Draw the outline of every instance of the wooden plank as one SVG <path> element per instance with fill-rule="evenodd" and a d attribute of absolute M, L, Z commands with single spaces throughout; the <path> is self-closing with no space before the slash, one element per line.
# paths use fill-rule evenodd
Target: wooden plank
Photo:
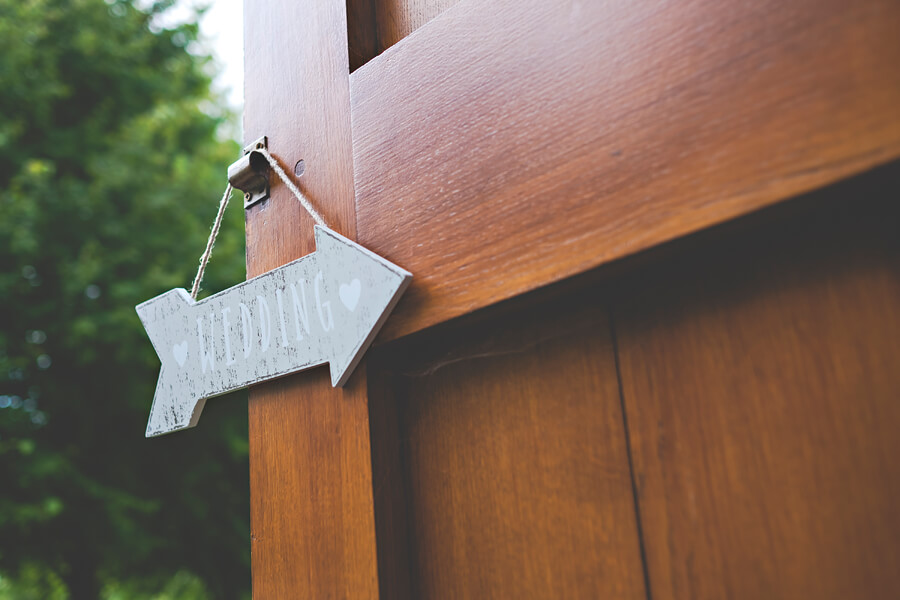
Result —
<path fill-rule="evenodd" d="M 251 389 L 249 406 L 253 591 L 256 598 L 371 598 L 377 596 L 377 582 L 367 398 L 362 364 L 345 389 L 332 389 L 326 367 Z M 305 160 L 305 172 L 297 181 L 336 231 L 352 239 L 355 235 L 349 106 L 347 27 L 344 1 L 281 0 L 269 2 L 245 2 L 245 140 L 268 135 L 270 150 L 290 173 L 298 160 Z M 313 251 L 313 222 L 275 176 L 271 176 L 272 198 L 247 212 L 247 276 L 258 275 Z"/>
<path fill-rule="evenodd" d="M 813 198 L 795 216 L 776 215 L 780 225 L 726 231 L 656 269 L 640 273 L 640 281 L 624 288 L 615 318 L 622 377 L 653 599 L 900 598 L 900 519 L 896 510 L 900 489 L 900 367 L 900 248 L 897 233 L 900 222 L 900 164 L 891 170 Z"/>
<path fill-rule="evenodd" d="M 604 299 L 594 290 L 509 313 L 496 321 L 425 334 L 399 351 L 388 347 L 396 364 L 384 366 L 380 385 L 391 387 L 379 396 L 380 436 L 373 431 L 373 459 L 376 482 L 379 564 L 383 598 L 646 598 L 639 538 L 613 350 Z"/>
<path fill-rule="evenodd" d="M 351 92 L 359 241 L 412 272 L 416 278 L 381 337 L 396 338 L 881 164 L 900 154 L 900 5 L 893 0 L 703 1 L 676 3 L 658 0 L 550 3 L 537 0 L 499 0 L 492 2 L 462 1 L 352 74 Z"/>

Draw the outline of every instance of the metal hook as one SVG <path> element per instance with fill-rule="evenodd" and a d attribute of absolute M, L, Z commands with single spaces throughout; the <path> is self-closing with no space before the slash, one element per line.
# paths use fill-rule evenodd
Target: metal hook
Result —
<path fill-rule="evenodd" d="M 267 149 L 267 137 L 264 136 L 243 148 L 244 155 L 228 167 L 227 174 L 229 183 L 235 188 L 244 192 L 244 205 L 245 209 L 261 201 L 269 198 L 269 181 L 268 172 L 269 166 L 264 156 L 254 150 Z"/>

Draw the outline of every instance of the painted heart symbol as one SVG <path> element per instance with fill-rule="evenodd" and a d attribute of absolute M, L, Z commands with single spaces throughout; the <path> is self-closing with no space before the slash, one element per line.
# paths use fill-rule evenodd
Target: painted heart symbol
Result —
<path fill-rule="evenodd" d="M 187 357 L 188 351 L 188 342 L 185 340 L 180 343 L 173 346 L 173 354 L 175 359 L 179 365 L 179 367 L 183 367 Z"/>
<path fill-rule="evenodd" d="M 349 311 L 353 312 L 357 306 L 361 293 L 361 284 L 359 279 L 354 279 L 348 284 L 340 284 L 339 291 L 340 300 Z"/>

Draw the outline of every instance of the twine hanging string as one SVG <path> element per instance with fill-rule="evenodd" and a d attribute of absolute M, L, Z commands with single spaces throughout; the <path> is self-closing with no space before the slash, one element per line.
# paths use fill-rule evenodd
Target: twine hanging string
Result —
<path fill-rule="evenodd" d="M 193 282 L 190 294 L 192 299 L 196 300 L 200 285 L 222 222 L 224 214 L 226 208 L 233 190 L 233 186 L 229 183 L 226 188 L 219 205 L 218 211 L 204 252 L 201 256 L 200 263 L 197 274 Z"/>
<path fill-rule="evenodd" d="M 254 151 L 263 155 L 271 167 L 317 224 L 327 228 L 328 226 L 320 214 L 312 205 L 308 199 L 290 179 L 275 158 L 269 152 L 265 147 Z"/>
<path fill-rule="evenodd" d="M 219 205 L 217 214 L 205 249 L 201 257 L 197 273 L 193 282 L 190 294 L 192 299 L 196 300 L 202 280 L 214 246 L 215 241 L 221 226 L 225 211 L 234 187 L 229 183 L 226 188 Z M 328 228 L 327 224 L 321 215 L 313 206 L 309 200 L 290 179 L 275 157 L 265 148 L 252 150 L 261 154 L 282 181 L 318 225 Z"/>

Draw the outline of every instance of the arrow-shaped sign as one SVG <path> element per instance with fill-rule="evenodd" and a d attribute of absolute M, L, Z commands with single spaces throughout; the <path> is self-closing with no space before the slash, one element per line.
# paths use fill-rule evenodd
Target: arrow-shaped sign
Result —
<path fill-rule="evenodd" d="M 259 382 L 329 362 L 333 386 L 343 385 L 408 285 L 412 274 L 324 227 L 315 226 L 316 252 L 195 303 L 184 289 L 174 289 L 135 307 L 162 364 L 146 432 L 148 438 L 196 425 L 206 399 Z"/>

